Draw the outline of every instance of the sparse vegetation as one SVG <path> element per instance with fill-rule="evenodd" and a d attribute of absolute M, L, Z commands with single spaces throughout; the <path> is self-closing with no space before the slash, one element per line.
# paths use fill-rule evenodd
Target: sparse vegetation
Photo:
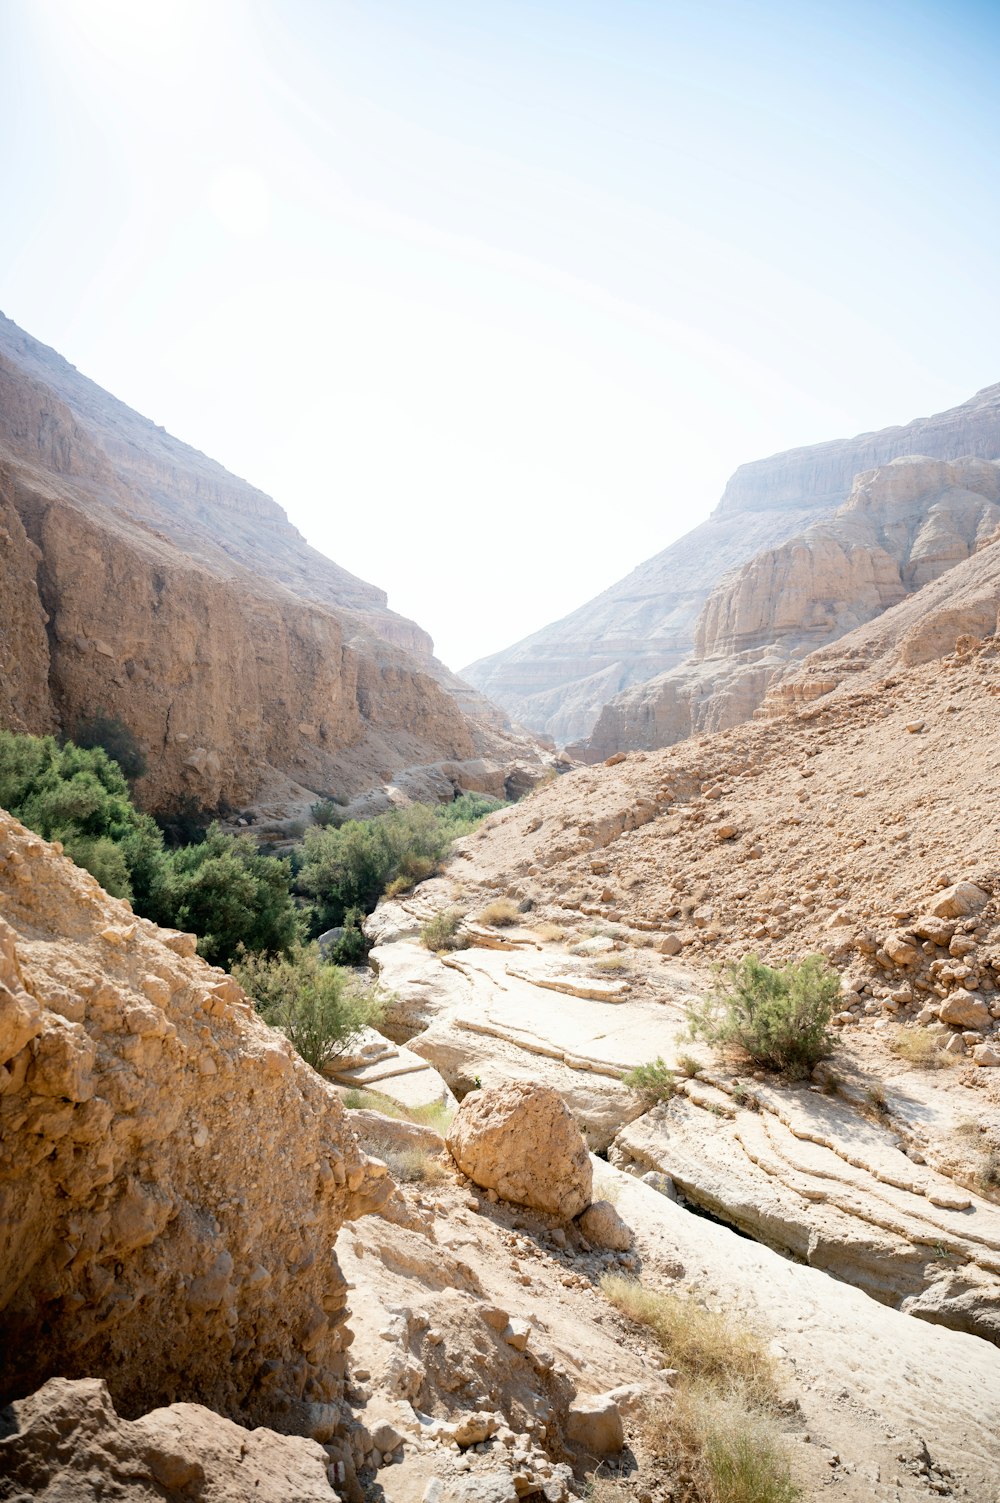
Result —
<path fill-rule="evenodd" d="M 775 1366 L 756 1333 L 728 1315 L 711 1311 L 693 1300 L 658 1291 L 618 1274 L 605 1274 L 601 1280 L 602 1291 L 612 1304 L 628 1318 L 648 1328 L 656 1338 L 671 1366 L 691 1381 L 708 1381 L 725 1385 L 739 1382 L 760 1402 L 772 1402 L 776 1395 Z"/>
<path fill-rule="evenodd" d="M 896 1031 L 890 1042 L 890 1049 L 898 1057 L 915 1067 L 927 1069 L 939 1069 L 948 1067 L 953 1061 L 953 1057 L 945 1053 L 938 1038 L 921 1027 L 909 1027 L 901 1026 Z"/>
<path fill-rule="evenodd" d="M 777 1398 L 777 1368 L 756 1333 L 726 1314 L 711 1311 L 691 1300 L 656 1291 L 616 1274 L 606 1274 L 600 1284 L 605 1295 L 618 1310 L 653 1333 L 679 1378 L 671 1403 L 648 1406 L 640 1422 L 643 1447 L 663 1463 L 684 1490 L 678 1495 L 688 1503 L 796 1503 L 802 1494 L 792 1478 L 788 1453 L 773 1413 Z"/>
<path fill-rule="evenodd" d="M 890 1107 L 884 1090 L 879 1084 L 875 1084 L 866 1091 L 865 1102 L 870 1111 L 880 1118 L 887 1118 L 890 1114 Z"/>
<path fill-rule="evenodd" d="M 375 986 L 361 981 L 350 972 L 322 961 L 316 943 L 305 945 L 297 944 L 288 955 L 270 957 L 241 951 L 233 967 L 234 976 L 253 1000 L 264 1021 L 281 1030 L 308 1064 L 320 1072 L 349 1047 L 365 1028 L 377 1026 L 384 1014 L 385 999 Z"/>
<path fill-rule="evenodd" d="M 687 1078 L 693 1079 L 698 1076 L 702 1068 L 701 1063 L 692 1055 L 688 1053 L 682 1053 L 678 1058 L 677 1067 L 681 1074 Z"/>
<path fill-rule="evenodd" d="M 980 1167 L 976 1177 L 977 1182 L 982 1190 L 986 1192 L 994 1192 L 1000 1189 L 1000 1151 L 988 1147 L 984 1161 Z"/>
<path fill-rule="evenodd" d="M 548 922 L 540 922 L 532 926 L 533 931 L 543 942 L 556 943 L 564 939 L 566 931 L 556 923 Z"/>
<path fill-rule="evenodd" d="M 462 910 L 456 907 L 451 907 L 438 913 L 421 927 L 420 934 L 421 941 L 426 948 L 438 952 L 466 948 L 468 943 L 466 938 L 459 930 L 465 916 Z"/>
<path fill-rule="evenodd" d="M 386 1143 L 374 1143 L 374 1151 L 386 1164 L 393 1178 L 400 1183 L 438 1183 L 446 1178 L 446 1169 L 439 1156 L 426 1149 L 414 1146 L 405 1148 Z"/>
<path fill-rule="evenodd" d="M 592 962 L 595 970 L 612 974 L 629 970 L 629 957 L 622 953 L 618 952 L 598 957 Z"/>
<path fill-rule="evenodd" d="M 642 1096 L 649 1105 L 669 1101 L 676 1091 L 676 1080 L 674 1072 L 666 1065 L 662 1058 L 658 1056 L 655 1060 L 635 1067 L 621 1077 L 622 1083 L 629 1089 Z"/>
<path fill-rule="evenodd" d="M 711 993 L 687 1009 L 691 1036 L 703 1039 L 714 1047 L 733 1050 L 792 1079 L 806 1077 L 820 1060 L 832 1051 L 834 1042 L 828 1028 L 839 994 L 839 975 L 822 956 L 812 955 L 776 970 L 752 955 L 720 969 Z"/>
<path fill-rule="evenodd" d="M 310 806 L 310 813 L 314 824 L 322 828 L 327 828 L 333 825 L 338 825 L 343 821 L 342 802 L 331 797 L 326 797 L 318 800 Z"/>
<path fill-rule="evenodd" d="M 367 1109 L 402 1120 L 411 1121 L 431 1128 L 444 1136 L 454 1116 L 454 1108 L 441 1101 L 415 1107 L 405 1107 L 400 1103 L 378 1092 L 351 1088 L 343 1094 L 343 1104 L 348 1110 Z"/>
<path fill-rule="evenodd" d="M 477 916 L 477 922 L 488 927 L 500 928 L 516 925 L 521 921 L 521 915 L 515 903 L 507 898 L 499 898 L 488 903 Z"/>

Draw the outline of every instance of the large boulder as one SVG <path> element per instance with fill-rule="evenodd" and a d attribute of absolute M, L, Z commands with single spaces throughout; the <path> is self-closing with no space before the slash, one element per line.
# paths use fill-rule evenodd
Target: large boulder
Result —
<path fill-rule="evenodd" d="M 327 1503 L 335 1496 L 329 1484 L 328 1457 L 322 1446 L 311 1440 L 277 1434 L 263 1426 L 250 1431 L 199 1405 L 182 1403 L 151 1411 L 132 1423 L 117 1416 L 106 1383 L 97 1379 L 68 1380 L 54 1377 L 34 1394 L 0 1411 L 0 1499 L 88 1502 L 111 1497 L 123 1503 L 145 1503 L 152 1498 L 211 1499 L 215 1503 L 239 1503 L 251 1497 L 258 1503 Z"/>
<path fill-rule="evenodd" d="M 446 1143 L 457 1165 L 477 1186 L 495 1190 L 502 1199 L 556 1215 L 568 1222 L 590 1204 L 592 1192 L 592 1166 L 583 1137 L 557 1091 L 534 1082 L 519 1082 L 470 1093 L 464 1100 L 449 1130 Z"/>

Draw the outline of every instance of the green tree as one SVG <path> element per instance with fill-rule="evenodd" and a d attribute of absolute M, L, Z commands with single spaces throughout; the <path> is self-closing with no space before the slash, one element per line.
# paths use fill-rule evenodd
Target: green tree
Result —
<path fill-rule="evenodd" d="M 299 937 L 298 913 L 289 889 L 291 870 L 288 861 L 262 855 L 249 835 L 229 836 L 214 824 L 201 844 L 178 849 L 169 855 L 169 885 L 174 924 L 199 935 L 198 950 L 209 962 L 228 966 L 241 944 L 248 951 L 278 954 L 290 951 Z"/>

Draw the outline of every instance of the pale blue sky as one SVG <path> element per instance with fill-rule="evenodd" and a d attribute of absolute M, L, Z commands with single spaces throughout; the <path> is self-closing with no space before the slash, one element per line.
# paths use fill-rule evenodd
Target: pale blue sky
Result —
<path fill-rule="evenodd" d="M 984 4 L 850 3 L 490 0 L 0 0 L 0 308 L 127 402 L 273 494 L 315 546 L 388 590 L 391 604 L 428 627 L 451 667 L 504 646 L 578 605 L 707 514 L 736 464 L 784 448 L 900 421 L 953 404 L 1000 377 L 998 10 Z"/>

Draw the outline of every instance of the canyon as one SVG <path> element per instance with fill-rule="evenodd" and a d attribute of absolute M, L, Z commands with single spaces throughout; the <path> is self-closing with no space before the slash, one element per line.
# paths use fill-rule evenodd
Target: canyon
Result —
<path fill-rule="evenodd" d="M 780 657 L 791 649 L 785 619 L 817 584 L 820 593 L 799 645 L 817 633 L 823 612 L 828 612 L 827 639 L 857 625 L 860 581 L 824 576 L 831 547 L 846 550 L 867 548 L 876 539 L 857 527 L 865 504 L 851 493 L 878 472 L 876 487 L 896 488 L 921 525 L 920 501 L 891 463 L 913 455 L 947 461 L 1000 459 L 1000 386 L 989 386 L 961 406 L 905 425 L 789 451 L 739 467 L 709 518 L 592 601 L 533 636 L 462 670 L 464 676 L 522 722 L 592 761 L 629 746 L 667 745 L 691 719 L 712 729 L 735 723 L 766 684 L 770 648 Z M 724 665 L 715 664 L 726 630 L 720 618 L 734 589 L 745 599 L 755 590 L 754 649 L 765 666 L 729 661 L 736 644 L 726 644 Z M 932 478 L 926 484 L 926 511 L 935 505 Z M 938 495 L 964 482 L 940 480 Z M 934 553 L 929 534 L 917 549 Z M 698 670 L 706 656 L 713 659 L 712 670 Z M 696 707 L 699 700 L 713 701 L 704 713 Z M 837 592 L 843 582 L 849 586 L 845 600 Z M 712 673 L 721 680 L 715 700 Z M 898 582 L 881 596 L 890 601 Z M 676 678 L 660 677 L 680 668 Z"/>
<path fill-rule="evenodd" d="M 120 718 L 138 740 L 151 769 L 136 791 L 144 806 L 159 811 L 189 800 L 208 810 L 252 805 L 299 814 L 320 794 L 333 793 L 347 800 L 398 781 L 417 789 L 427 766 L 433 782 L 503 795 L 507 778 L 519 764 L 538 765 L 533 742 L 504 728 L 504 716 L 435 660 L 427 633 L 388 609 L 384 594 L 311 549 L 274 501 L 117 401 L 8 320 L 0 317 L 0 578 L 4 607 L 0 639 L 0 706 L 5 727 L 37 733 L 71 730 L 98 711 Z"/>

